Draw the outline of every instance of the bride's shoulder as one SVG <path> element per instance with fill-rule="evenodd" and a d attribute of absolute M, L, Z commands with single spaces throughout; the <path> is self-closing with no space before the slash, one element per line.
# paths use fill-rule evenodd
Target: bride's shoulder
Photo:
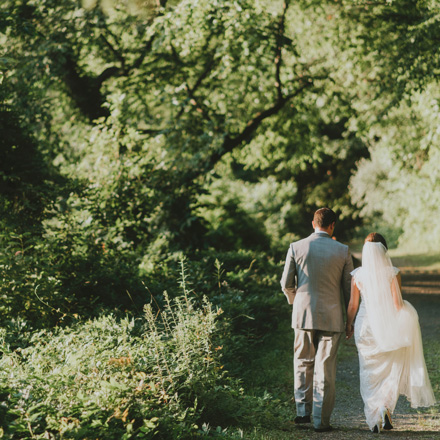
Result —
<path fill-rule="evenodd" d="M 364 271 L 364 268 L 361 266 L 354 269 L 354 270 L 350 272 L 353 277 L 357 277 L 361 276 Z"/>
<path fill-rule="evenodd" d="M 360 291 L 362 291 L 363 290 L 365 270 L 362 266 L 360 266 L 353 270 L 351 273 L 354 282 Z"/>
<path fill-rule="evenodd" d="M 398 267 L 391 266 L 389 267 L 387 267 L 387 271 L 386 272 L 388 277 L 390 281 L 396 277 L 400 273 L 400 269 L 396 268 Z"/>
<path fill-rule="evenodd" d="M 350 272 L 351 275 L 358 286 L 360 289 L 361 287 L 363 278 L 365 274 L 365 269 L 361 266 Z"/>
<path fill-rule="evenodd" d="M 400 269 L 394 266 L 390 266 L 385 269 L 392 275 L 397 275 L 400 271 Z"/>

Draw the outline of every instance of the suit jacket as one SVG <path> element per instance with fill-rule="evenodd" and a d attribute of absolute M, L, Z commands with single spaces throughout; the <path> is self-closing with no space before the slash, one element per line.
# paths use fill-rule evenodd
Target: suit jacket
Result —
<path fill-rule="evenodd" d="M 350 272 L 354 269 L 349 247 L 332 239 L 328 234 L 319 231 L 302 240 L 292 243 L 289 248 L 281 281 L 281 287 L 288 300 L 289 304 L 293 304 L 292 323 L 293 328 L 308 330 L 319 330 L 337 332 L 344 332 L 343 307 L 347 308 L 350 297 L 351 281 Z M 341 290 L 343 294 L 341 298 Z"/>

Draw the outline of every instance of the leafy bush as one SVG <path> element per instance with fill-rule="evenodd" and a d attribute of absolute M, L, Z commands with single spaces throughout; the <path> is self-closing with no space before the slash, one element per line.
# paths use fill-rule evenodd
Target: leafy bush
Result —
<path fill-rule="evenodd" d="M 228 376 L 221 363 L 221 346 L 215 346 L 214 342 L 219 332 L 218 317 L 223 311 L 215 310 L 205 298 L 202 307 L 196 307 L 189 291 L 185 290 L 184 295 L 170 301 L 165 294 L 166 306 L 160 310 L 154 309 L 151 304 L 146 306 L 144 320 L 124 318 L 118 321 L 112 314 L 69 327 L 52 331 L 44 330 L 33 334 L 28 347 L 12 351 L 6 340 L 6 331 L 2 330 L 1 338 L 0 381 L 0 396 L 3 403 L 0 407 L 0 427 L 8 438 L 104 438 L 108 439 L 149 438 L 192 438 L 209 434 L 208 424 L 230 423 L 239 415 L 240 384 Z"/>

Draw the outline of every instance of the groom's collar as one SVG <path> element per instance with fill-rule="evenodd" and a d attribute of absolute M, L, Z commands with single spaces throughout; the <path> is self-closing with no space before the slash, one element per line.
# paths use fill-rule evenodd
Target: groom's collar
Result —
<path fill-rule="evenodd" d="M 330 236 L 327 232 L 320 230 L 318 230 L 313 233 L 323 235 L 330 237 Z"/>

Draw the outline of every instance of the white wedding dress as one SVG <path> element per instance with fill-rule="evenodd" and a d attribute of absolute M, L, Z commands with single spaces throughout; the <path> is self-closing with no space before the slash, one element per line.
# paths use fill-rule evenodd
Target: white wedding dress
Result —
<path fill-rule="evenodd" d="M 352 273 L 355 282 L 361 293 L 361 302 L 355 322 L 355 340 L 359 355 L 360 369 L 360 389 L 364 404 L 364 409 L 367 423 L 371 430 L 380 423 L 385 408 L 393 414 L 399 395 L 405 395 L 413 407 L 430 406 L 436 403 L 425 364 L 421 335 L 417 312 L 409 302 L 402 300 L 396 277 L 399 270 L 392 266 L 385 247 L 380 243 L 367 242 L 364 248 L 362 258 L 362 267 L 355 269 Z M 394 304 L 391 285 L 397 291 L 401 307 L 399 311 Z"/>

